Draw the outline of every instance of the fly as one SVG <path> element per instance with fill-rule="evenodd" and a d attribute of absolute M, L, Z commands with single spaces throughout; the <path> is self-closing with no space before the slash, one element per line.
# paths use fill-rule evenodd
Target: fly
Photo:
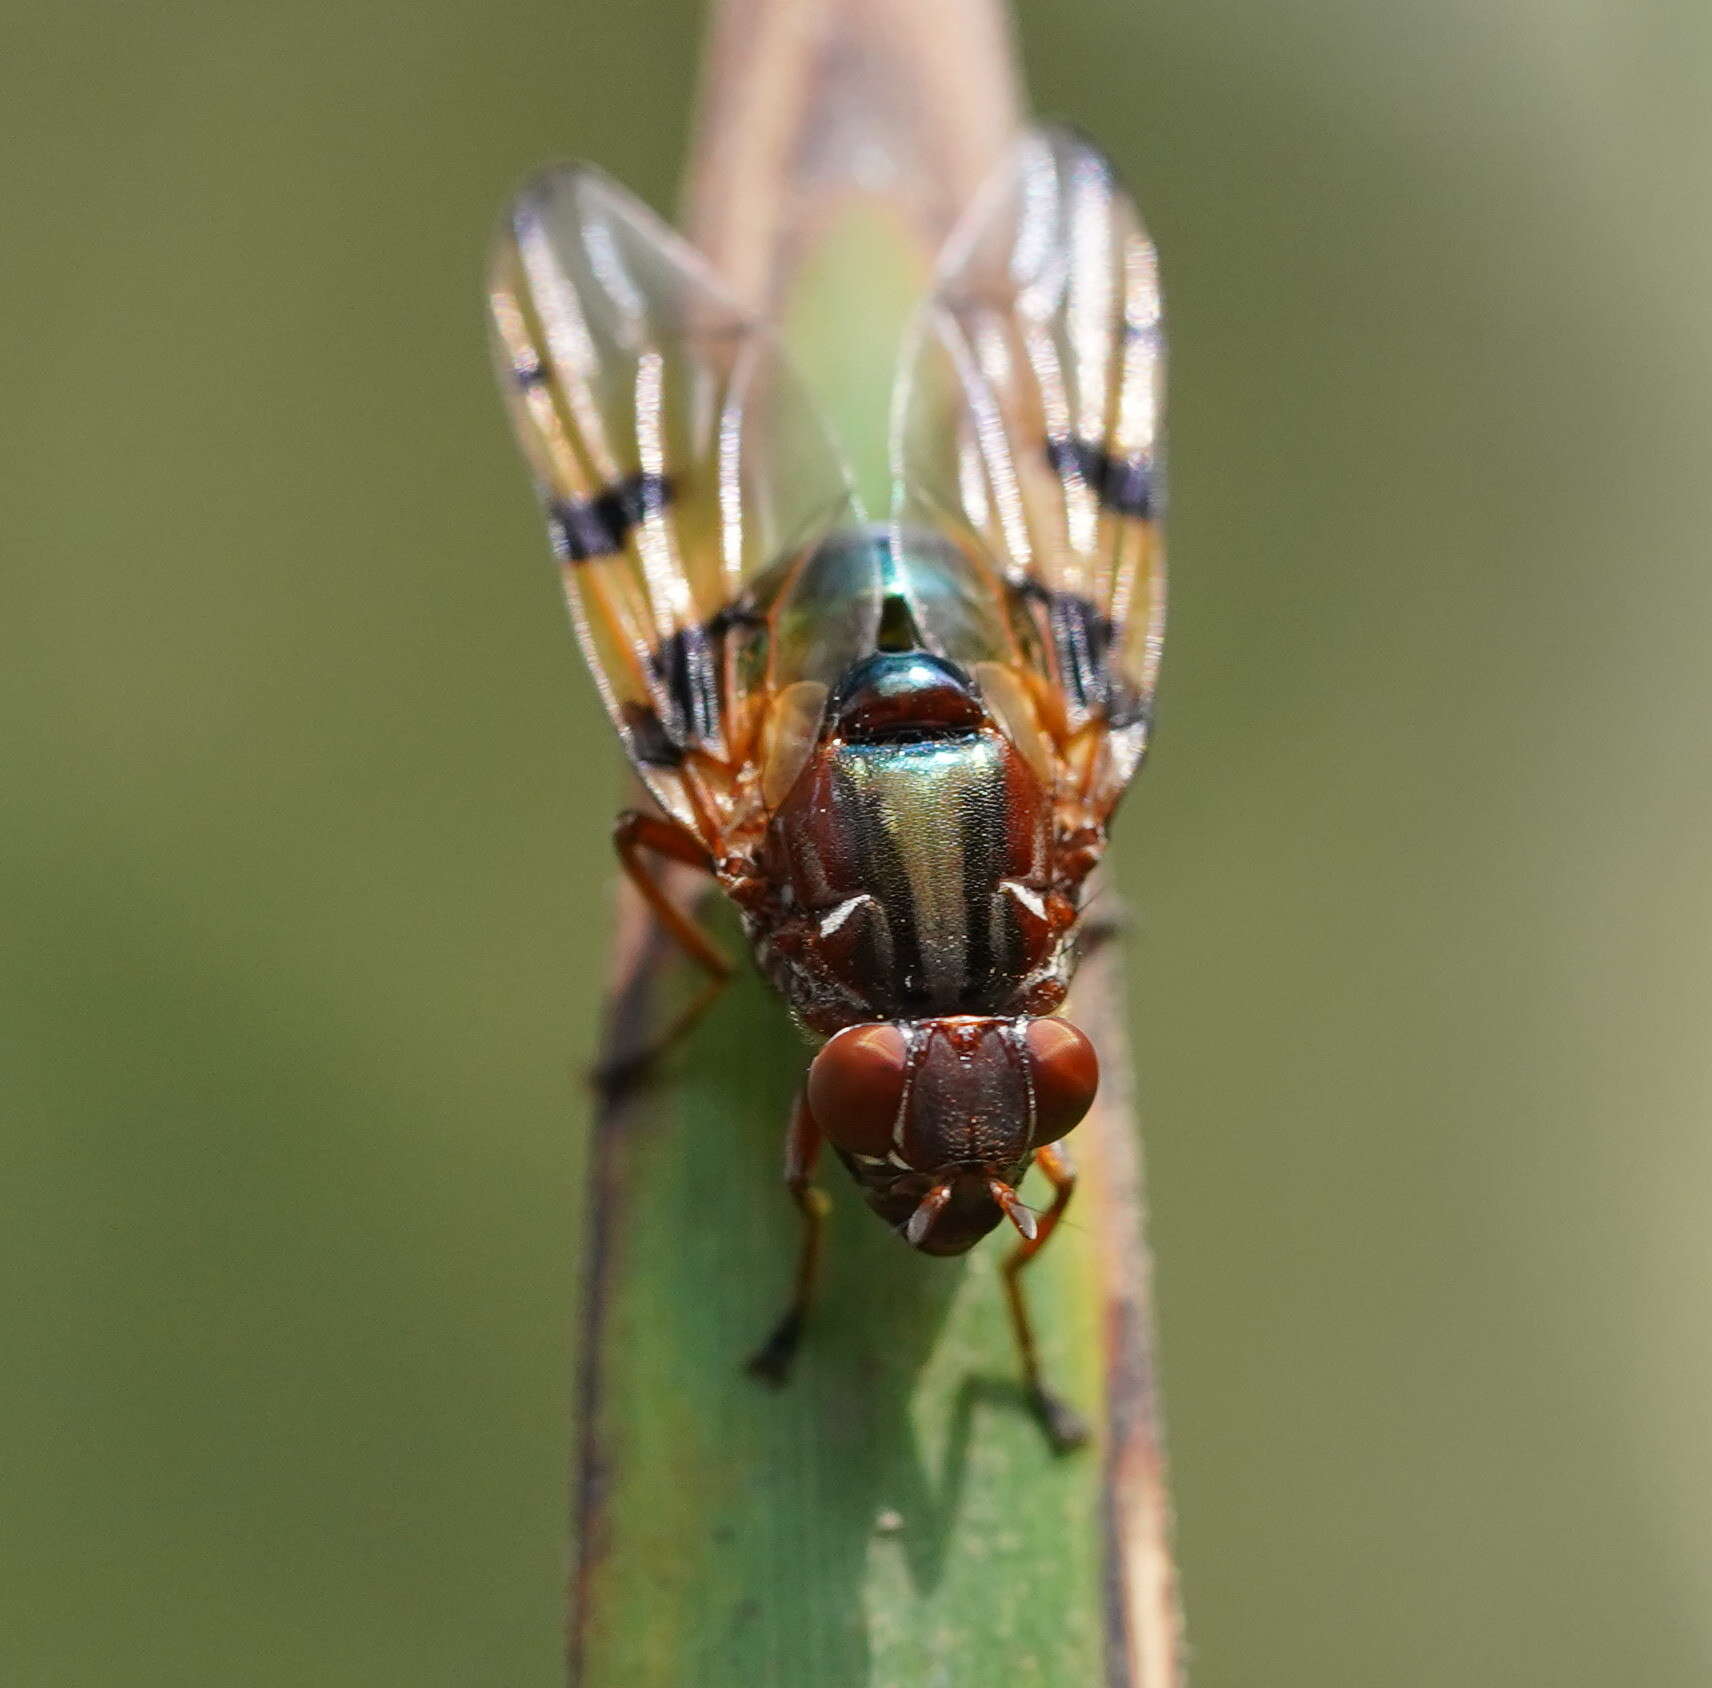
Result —
<path fill-rule="evenodd" d="M 889 510 L 863 511 L 830 434 L 766 325 L 733 303 L 698 253 L 596 170 L 574 165 L 543 173 L 515 201 L 495 249 L 489 287 L 499 370 L 513 423 L 539 489 L 579 640 L 611 717 L 654 806 L 619 817 L 615 845 L 626 874 L 717 991 L 733 964 L 661 885 L 661 861 L 706 872 L 737 907 L 757 964 L 816 1047 L 787 1126 L 787 1187 L 803 1218 L 802 1247 L 791 1303 L 750 1369 L 783 1380 L 812 1298 L 827 1203 L 813 1176 L 828 1144 L 878 1214 L 920 1253 L 956 1256 L 1006 1221 L 1020 1234 L 1002 1269 L 1026 1383 L 1056 1445 L 1082 1440 L 1081 1420 L 1043 1384 L 1020 1274 L 1060 1223 L 1076 1178 L 1062 1141 L 1092 1105 L 1099 1071 L 1090 1040 L 1058 1015 L 1074 970 L 1084 884 L 1105 848 L 1111 815 L 1147 749 L 1163 627 L 1161 308 L 1154 250 L 1107 160 L 1076 134 L 1047 127 L 1028 132 L 949 241 L 898 365 Z M 1038 1216 L 1015 1193 L 1032 1163 L 1055 1191 Z"/>

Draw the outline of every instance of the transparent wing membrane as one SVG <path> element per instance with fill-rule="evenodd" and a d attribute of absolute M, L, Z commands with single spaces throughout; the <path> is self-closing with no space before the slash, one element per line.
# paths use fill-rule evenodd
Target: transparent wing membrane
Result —
<path fill-rule="evenodd" d="M 1044 128 L 1023 137 L 1009 166 L 985 189 L 950 242 L 902 365 L 894 423 L 895 529 L 940 533 L 955 545 L 957 588 L 924 609 L 926 624 L 948 652 L 1020 661 L 1034 674 L 1037 708 L 1073 761 L 1085 792 L 1103 809 L 1114 803 L 1144 752 L 1162 639 L 1165 577 L 1162 532 L 1163 332 L 1156 257 L 1132 204 L 1101 153 L 1072 132 Z"/>
<path fill-rule="evenodd" d="M 730 770 L 751 752 L 770 685 L 836 678 L 815 668 L 838 660 L 827 639 L 799 641 L 791 656 L 806 667 L 789 673 L 768 640 L 767 613 L 788 607 L 800 557 L 857 520 L 845 472 L 815 410 L 764 330 L 726 295 L 698 253 L 597 170 L 568 165 L 538 176 L 514 202 L 492 254 L 489 289 L 498 370 L 513 424 L 536 481 L 581 644 L 632 760 L 668 813 L 695 826 L 701 809 L 685 768 L 692 753 Z"/>
<path fill-rule="evenodd" d="M 772 760 L 771 790 L 812 732 L 814 708 L 849 666 L 902 628 L 983 679 L 1008 729 L 1036 755 L 1050 742 L 1067 782 L 1101 814 L 1112 806 L 1144 753 L 1163 628 L 1164 558 L 1160 526 L 1163 351 L 1156 257 L 1106 160 L 1078 136 L 1051 129 L 1028 133 L 949 243 L 900 365 L 893 425 L 894 504 L 885 536 L 867 535 L 832 438 L 766 329 L 735 303 L 687 243 L 598 171 L 572 165 L 542 173 L 518 197 L 495 244 L 489 289 L 498 365 L 509 411 L 538 487 L 580 642 L 632 761 L 666 812 L 707 837 L 744 770 Z"/>

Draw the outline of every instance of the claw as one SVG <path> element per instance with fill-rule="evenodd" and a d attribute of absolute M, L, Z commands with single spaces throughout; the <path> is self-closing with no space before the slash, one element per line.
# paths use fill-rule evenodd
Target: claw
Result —
<path fill-rule="evenodd" d="M 1060 1398 L 1036 1383 L 1029 1391 L 1032 1403 L 1054 1453 L 1063 1454 L 1071 1452 L 1087 1443 L 1091 1434 L 1090 1427 L 1081 1414 Z"/>
<path fill-rule="evenodd" d="M 746 1369 L 750 1375 L 775 1388 L 782 1386 L 786 1381 L 802 1335 L 804 1320 L 799 1310 L 793 1309 L 787 1313 L 760 1348 L 746 1362 Z"/>

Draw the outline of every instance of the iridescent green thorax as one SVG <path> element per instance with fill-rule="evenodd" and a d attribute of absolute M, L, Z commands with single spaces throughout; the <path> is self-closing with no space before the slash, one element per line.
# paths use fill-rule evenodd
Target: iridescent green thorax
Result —
<path fill-rule="evenodd" d="M 853 840 L 872 865 L 868 878 L 889 922 L 894 953 L 890 984 L 906 1003 L 934 1013 L 972 1012 L 981 1007 L 994 970 L 991 898 L 1009 870 L 1028 864 L 1009 860 L 1010 830 L 1004 802 L 1004 744 L 997 734 L 986 731 L 946 741 L 842 746 L 831 757 L 838 805 L 852 823 Z"/>
<path fill-rule="evenodd" d="M 812 952 L 802 970 L 846 998 L 847 1019 L 1014 1012 L 1023 986 L 1051 956 L 1043 903 L 1049 887 L 1050 796 L 994 719 L 968 670 L 916 642 L 919 595 L 945 590 L 941 547 L 931 540 L 904 549 L 885 535 L 853 535 L 829 547 L 811 564 L 829 577 L 880 585 L 872 646 L 844 672 L 831 695 L 817 748 L 773 818 L 768 840 L 769 868 L 785 885 Z"/>

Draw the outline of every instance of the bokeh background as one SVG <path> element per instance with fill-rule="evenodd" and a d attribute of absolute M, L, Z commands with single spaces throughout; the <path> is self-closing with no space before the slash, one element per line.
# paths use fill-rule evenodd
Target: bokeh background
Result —
<path fill-rule="evenodd" d="M 607 933 L 605 840 L 619 763 L 565 633 L 531 505 L 490 391 L 478 311 L 480 252 L 497 203 L 536 160 L 588 154 L 669 205 L 686 129 L 697 29 L 689 0 L 313 0 L 136 5 L 12 8 L 0 63 L 0 721 L 0 1679 L 20 1687 L 542 1688 L 556 1681 L 577 1124 Z M 1036 101 L 1101 135 L 1139 191 L 1164 254 L 1173 316 L 1174 615 L 1158 753 L 1122 825 L 1120 879 L 1139 907 L 1134 1015 L 1145 1102 L 1182 1561 L 1199 1687 L 1702 1684 L 1712 1678 L 1712 779 L 1710 11 L 1687 2 L 1028 0 L 1021 24 Z"/>

